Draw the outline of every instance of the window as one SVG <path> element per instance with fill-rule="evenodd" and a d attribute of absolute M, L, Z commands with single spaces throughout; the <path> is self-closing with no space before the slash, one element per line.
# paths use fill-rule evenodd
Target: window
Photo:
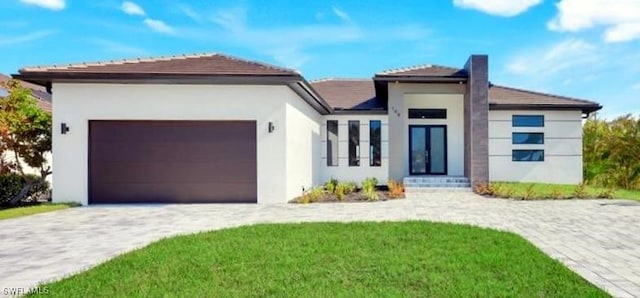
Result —
<path fill-rule="evenodd" d="M 544 133 L 531 133 L 516 132 L 512 133 L 512 144 L 544 144 Z"/>
<path fill-rule="evenodd" d="M 447 110 L 445 109 L 409 109 L 408 116 L 409 114 L 409 119 L 446 119 L 447 117 Z"/>
<path fill-rule="evenodd" d="M 338 166 L 338 120 L 328 120 L 327 123 L 327 166 Z"/>
<path fill-rule="evenodd" d="M 513 150 L 512 153 L 512 161 L 544 161 L 544 150 Z"/>
<path fill-rule="evenodd" d="M 377 167 L 381 166 L 381 121 L 377 120 L 372 120 L 369 125 L 370 131 L 370 148 L 369 157 L 370 161 L 369 165 L 373 167 Z"/>
<path fill-rule="evenodd" d="M 544 127 L 544 116 L 542 115 L 513 115 L 512 118 L 512 126 L 515 127 Z"/>
<path fill-rule="evenodd" d="M 359 144 L 360 140 L 360 121 L 348 121 L 348 127 L 349 131 L 348 138 L 349 136 L 348 142 L 349 162 L 349 166 L 360 166 L 360 148 Z"/>

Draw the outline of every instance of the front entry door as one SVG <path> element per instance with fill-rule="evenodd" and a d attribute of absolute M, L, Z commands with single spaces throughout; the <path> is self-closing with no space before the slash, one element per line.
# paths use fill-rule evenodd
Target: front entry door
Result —
<path fill-rule="evenodd" d="M 411 175 L 447 175 L 446 125 L 409 125 L 409 166 Z"/>

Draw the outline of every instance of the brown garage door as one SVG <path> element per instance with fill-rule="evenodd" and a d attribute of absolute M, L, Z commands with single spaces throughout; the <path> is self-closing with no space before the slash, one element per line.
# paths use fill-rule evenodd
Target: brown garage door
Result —
<path fill-rule="evenodd" d="M 257 202 L 256 129 L 256 121 L 89 121 L 89 204 L 120 203 L 194 203 Z"/>

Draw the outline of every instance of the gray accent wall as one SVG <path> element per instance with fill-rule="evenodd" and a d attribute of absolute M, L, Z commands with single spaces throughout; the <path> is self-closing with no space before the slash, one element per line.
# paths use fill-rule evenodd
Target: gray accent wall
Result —
<path fill-rule="evenodd" d="M 466 63 L 465 68 L 469 75 L 464 98 L 465 128 L 464 132 L 465 140 L 465 175 L 470 178 L 471 185 L 475 185 L 489 182 L 488 119 L 488 88 L 489 84 L 488 77 L 488 55 L 472 55 Z"/>

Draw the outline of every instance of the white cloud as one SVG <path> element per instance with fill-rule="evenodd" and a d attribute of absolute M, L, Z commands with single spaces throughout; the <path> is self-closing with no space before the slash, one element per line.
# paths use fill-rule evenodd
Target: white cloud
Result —
<path fill-rule="evenodd" d="M 13 45 L 29 43 L 29 42 L 41 39 L 51 35 L 56 32 L 52 30 L 43 30 L 41 31 L 37 31 L 30 33 L 18 36 L 4 36 L 0 35 L 0 46 L 13 46 Z"/>
<path fill-rule="evenodd" d="M 568 39 L 556 44 L 540 48 L 532 49 L 519 54 L 511 58 L 506 67 L 508 72 L 521 75 L 539 76 L 543 74 L 547 76 L 571 69 L 572 68 L 584 66 L 591 64 L 599 63 L 601 58 L 598 54 L 597 47 L 594 45 L 578 39 Z"/>
<path fill-rule="evenodd" d="M 636 22 L 634 23 L 628 23 L 622 24 L 612 27 L 605 31 L 604 37 L 605 41 L 610 43 L 617 42 L 624 42 L 629 41 L 640 38 L 640 22 Z"/>
<path fill-rule="evenodd" d="M 246 16 L 247 12 L 245 8 L 241 7 L 234 7 L 236 8 L 224 9 L 220 10 L 216 12 L 214 16 L 212 17 L 212 21 L 217 24 L 224 28 L 233 32 L 244 30 L 246 21 Z"/>
<path fill-rule="evenodd" d="M 505 17 L 510 17 L 518 15 L 526 11 L 530 8 L 537 5 L 543 1 L 541 0 L 454 0 L 453 2 L 454 6 L 465 9 L 473 9 L 481 11 L 488 14 Z"/>
<path fill-rule="evenodd" d="M 617 0 L 613 4 L 611 0 L 562 0 L 556 4 L 559 14 L 547 23 L 549 30 L 575 32 L 600 26 L 605 28 L 603 37 L 606 42 L 621 42 L 628 41 L 640 38 L 640 1 L 636 0 Z"/>
<path fill-rule="evenodd" d="M 21 2 L 26 4 L 33 5 L 52 10 L 62 10 L 64 9 L 66 5 L 65 0 L 20 0 Z"/>
<path fill-rule="evenodd" d="M 128 1 L 124 1 L 121 6 L 122 11 L 129 15 L 134 15 L 145 16 L 146 14 L 143 8 L 137 4 L 133 2 Z"/>
<path fill-rule="evenodd" d="M 147 26 L 153 30 L 160 33 L 168 34 L 172 34 L 176 31 L 172 27 L 168 25 L 164 22 L 163 21 L 150 18 L 146 18 L 143 22 Z"/>
<path fill-rule="evenodd" d="M 313 22 L 309 25 L 275 27 L 269 26 L 253 27 L 248 22 L 248 11 L 244 6 L 226 9 L 218 10 L 210 20 L 219 26 L 218 30 L 198 29 L 181 32 L 183 36 L 200 40 L 224 40 L 224 43 L 248 48 L 262 55 L 269 56 L 281 65 L 292 68 L 299 68 L 311 60 L 313 56 L 310 52 L 311 48 L 335 44 L 387 42 L 424 39 L 430 32 L 423 25 L 400 24 L 396 26 L 386 26 L 382 28 L 362 27 L 352 21 L 339 24 L 326 24 Z"/>
<path fill-rule="evenodd" d="M 635 84 L 632 86 L 633 91 L 634 90 L 640 90 L 640 82 Z"/>
<path fill-rule="evenodd" d="M 335 6 L 333 6 L 332 9 L 335 15 L 345 22 L 351 22 L 352 20 L 350 16 L 343 10 Z"/>
<path fill-rule="evenodd" d="M 197 12 L 187 5 L 182 4 L 178 6 L 178 9 L 185 15 L 194 21 L 198 23 L 202 23 L 204 22 L 204 18 L 201 14 Z"/>

